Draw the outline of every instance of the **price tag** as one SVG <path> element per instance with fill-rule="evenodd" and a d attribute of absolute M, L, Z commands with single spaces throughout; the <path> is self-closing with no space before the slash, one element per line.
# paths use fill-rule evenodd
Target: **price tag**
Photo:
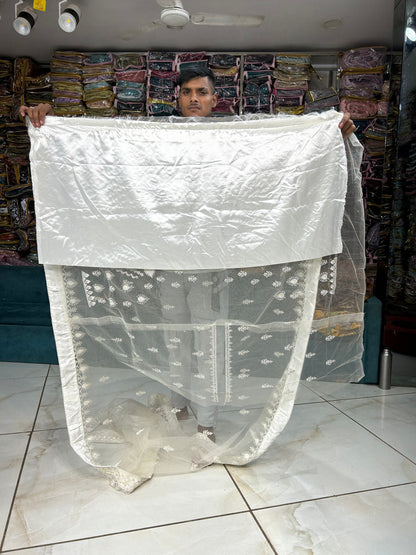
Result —
<path fill-rule="evenodd" d="M 46 11 L 46 0 L 34 0 L 33 3 L 33 9 L 40 11 Z"/>

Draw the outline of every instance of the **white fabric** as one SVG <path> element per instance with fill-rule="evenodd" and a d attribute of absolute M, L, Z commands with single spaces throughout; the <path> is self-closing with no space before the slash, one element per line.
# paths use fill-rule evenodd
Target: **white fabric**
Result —
<path fill-rule="evenodd" d="M 156 263 L 167 235 L 162 221 L 154 226 L 155 252 L 149 239 L 146 244 L 148 263 L 132 269 L 126 245 L 135 244 L 131 257 L 142 256 L 141 237 L 130 238 L 136 224 L 134 204 L 140 205 L 136 182 L 119 175 L 119 148 L 107 143 L 106 133 L 111 126 L 123 144 L 135 149 L 136 134 L 145 128 L 144 122 L 49 119 L 45 132 L 31 130 L 33 183 L 39 220 L 38 234 L 42 249 L 61 373 L 68 428 L 72 447 L 88 463 L 105 473 L 114 487 L 128 493 L 153 475 L 197 470 L 213 462 L 244 465 L 260 456 L 285 426 L 290 416 L 300 378 L 355 382 L 362 377 L 362 334 L 364 286 L 363 212 L 359 171 L 362 149 L 355 137 L 344 145 L 338 127 L 339 115 L 327 115 L 284 118 L 280 128 L 275 118 L 218 120 L 212 121 L 153 122 L 159 141 L 153 156 L 152 175 L 165 174 L 164 155 L 169 151 L 169 161 L 185 182 L 174 180 L 165 187 L 192 194 L 192 184 L 181 173 L 183 154 L 202 144 L 200 169 L 208 184 L 215 183 L 216 194 L 221 195 L 222 158 L 217 164 L 204 156 L 225 128 L 258 137 L 259 145 L 279 143 L 280 134 L 292 137 L 291 144 L 305 145 L 320 158 L 319 167 L 328 169 L 337 192 L 333 196 L 329 181 L 323 188 L 315 158 L 308 160 L 295 151 L 278 170 L 283 177 L 275 187 L 286 192 L 302 185 L 294 195 L 302 213 L 306 198 L 338 198 L 321 212 L 322 221 L 308 216 L 290 236 L 267 218 L 267 230 L 255 251 L 248 245 L 241 266 L 224 267 L 233 244 L 244 247 L 240 231 L 231 220 L 221 220 L 225 230 L 218 236 L 214 252 L 205 251 L 211 247 L 199 225 L 190 234 L 199 246 L 191 249 L 175 243 L 174 218 L 169 225 L 173 245 L 165 268 Z M 241 192 L 252 191 L 240 200 L 244 207 L 251 202 L 253 219 L 258 218 L 257 201 L 264 207 L 264 187 L 254 187 L 263 150 L 258 150 L 257 161 L 241 167 L 239 188 L 228 192 L 227 201 L 237 215 Z M 93 180 L 66 181 L 58 178 L 56 164 L 49 164 L 38 155 L 56 150 L 59 143 L 62 176 L 74 173 L 74 161 L 81 167 L 97 166 Z M 79 199 L 81 215 L 88 204 L 94 222 L 76 223 L 72 213 L 72 227 L 59 222 L 67 218 L 64 199 Z M 124 256 L 120 257 L 111 239 L 102 240 L 101 229 L 117 227 L 117 221 L 123 222 L 123 233 L 116 239 Z M 172 400 L 179 396 L 187 400 L 190 420 L 178 422 Z M 215 418 L 216 444 L 208 434 L 197 433 L 197 424 L 207 426 L 206 415 Z M 287 195 L 277 195 L 267 183 L 272 207 L 280 214 L 279 197 L 285 206 Z M 102 134 L 103 150 L 91 155 L 90 137 Z M 243 141 L 237 141 L 231 160 L 243 159 L 247 152 Z M 117 199 L 122 189 L 126 214 L 115 200 L 111 216 L 111 199 Z M 314 257 L 302 251 L 312 233 L 315 243 L 310 245 Z M 177 221 L 179 228 L 192 211 L 190 207 Z M 137 211 L 151 219 L 151 205 Z M 56 127 L 59 136 L 66 135 L 64 144 L 50 133 Z M 272 175 L 276 161 L 266 155 Z M 327 136 L 333 137 L 333 144 L 324 151 Z M 183 133 L 169 133 L 169 124 Z M 206 268 L 198 266 L 211 255 Z M 290 259 L 298 251 L 305 258 Z M 160 181 L 151 181 L 159 191 Z M 280 259 L 283 251 L 290 260 Z M 97 249 L 92 253 L 90 239 Z"/>
<path fill-rule="evenodd" d="M 335 111 L 319 115 L 314 114 L 301 118 L 279 118 L 221 121 L 214 119 L 183 122 L 179 117 L 169 121 L 48 118 L 42 128 L 30 128 L 32 175 L 35 182 L 39 259 L 42 264 L 159 269 L 210 269 L 275 264 L 321 257 L 341 251 L 341 230 L 347 181 L 344 144 L 338 125 L 341 116 Z M 53 174 L 53 187 L 47 180 Z"/>

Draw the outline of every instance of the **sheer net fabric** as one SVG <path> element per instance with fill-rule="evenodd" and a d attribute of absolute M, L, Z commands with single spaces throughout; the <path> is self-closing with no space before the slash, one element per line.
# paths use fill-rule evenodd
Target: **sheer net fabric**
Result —
<path fill-rule="evenodd" d="M 244 267 L 216 269 L 152 269 L 44 264 L 61 371 L 68 428 L 72 446 L 85 461 L 105 474 L 113 487 L 128 493 L 154 475 L 195 471 L 213 463 L 247 464 L 259 457 L 284 428 L 290 416 L 300 380 L 357 381 L 363 376 L 361 363 L 364 285 L 363 222 L 359 171 L 361 149 L 355 140 L 346 143 L 347 191 L 341 229 L 342 251 L 316 258 Z M 188 409 L 188 419 L 177 418 L 185 405 Z M 208 430 L 214 426 L 215 438 Z M 326 233 L 338 233 L 329 227 Z"/>

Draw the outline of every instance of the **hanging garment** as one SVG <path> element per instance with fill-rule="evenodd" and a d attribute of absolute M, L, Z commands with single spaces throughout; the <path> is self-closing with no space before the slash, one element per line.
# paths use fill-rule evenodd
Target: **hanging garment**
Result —
<path fill-rule="evenodd" d="M 154 475 L 193 471 L 213 463 L 245 464 L 259 457 L 283 429 L 289 419 L 300 378 L 355 382 L 363 376 L 361 367 L 364 282 L 363 218 L 359 171 L 362 148 L 354 137 L 344 144 L 338 125 L 342 115 L 333 112 L 303 117 L 245 117 L 192 119 L 178 118 L 124 120 L 48 118 L 43 128 L 30 128 L 32 174 L 36 205 L 40 259 L 45 268 L 63 386 L 64 403 L 72 448 L 88 463 L 107 475 L 113 487 L 128 493 Z M 178 419 L 188 410 L 189 420 Z"/>

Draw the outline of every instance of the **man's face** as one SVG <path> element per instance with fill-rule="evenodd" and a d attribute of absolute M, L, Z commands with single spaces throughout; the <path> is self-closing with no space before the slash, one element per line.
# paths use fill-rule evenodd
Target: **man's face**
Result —
<path fill-rule="evenodd" d="M 181 112 L 184 117 L 190 117 L 194 116 L 205 117 L 210 115 L 212 109 L 217 105 L 217 95 L 213 90 L 208 77 L 197 77 L 182 84 L 179 95 L 179 105 Z"/>

